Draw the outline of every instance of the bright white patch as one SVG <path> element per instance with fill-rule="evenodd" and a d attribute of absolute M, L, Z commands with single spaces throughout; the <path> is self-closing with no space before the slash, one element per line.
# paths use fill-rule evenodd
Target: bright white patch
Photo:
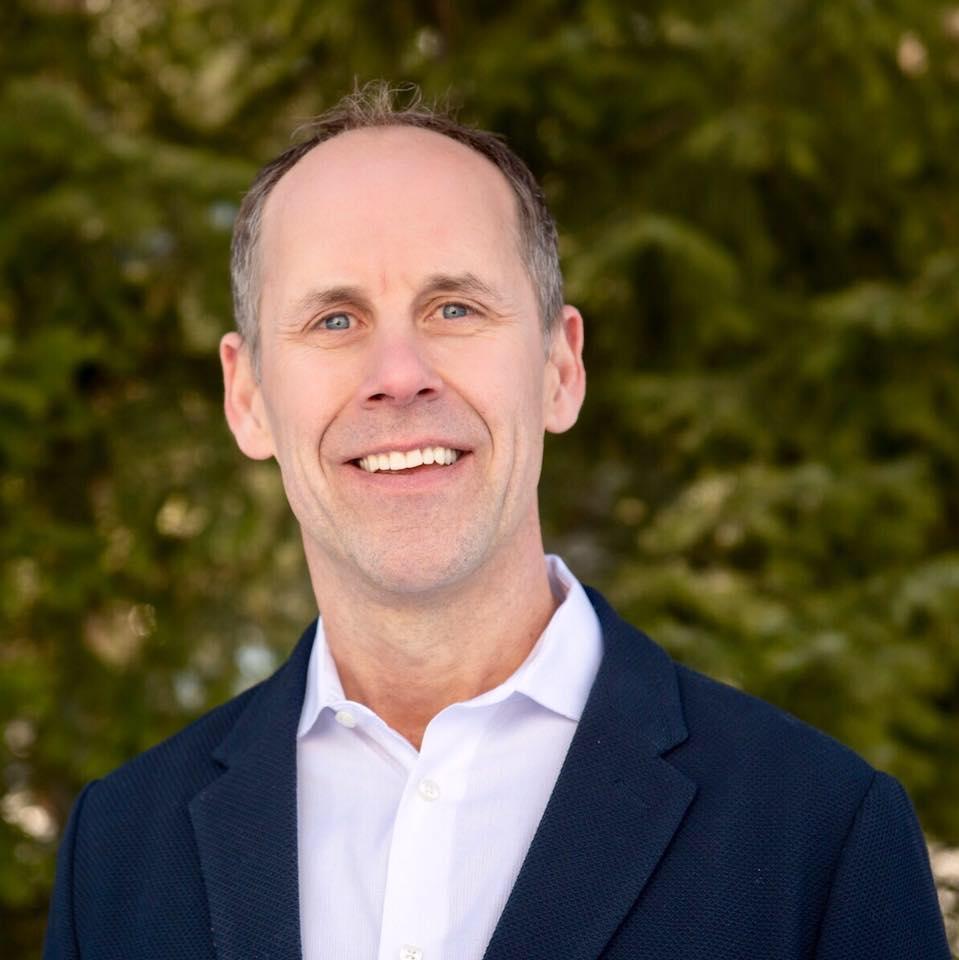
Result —
<path fill-rule="evenodd" d="M 430 464 L 450 465 L 456 462 L 460 455 L 458 451 L 449 448 L 437 446 L 411 450 L 406 452 L 392 451 L 386 453 L 372 454 L 359 459 L 358 463 L 361 468 L 368 472 L 403 470 Z"/>

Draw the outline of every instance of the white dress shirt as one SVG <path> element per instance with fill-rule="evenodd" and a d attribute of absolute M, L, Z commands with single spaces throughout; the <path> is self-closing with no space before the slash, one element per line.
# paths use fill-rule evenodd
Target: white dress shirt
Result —
<path fill-rule="evenodd" d="M 419 752 L 367 707 L 346 699 L 319 620 L 310 662 L 297 742 L 299 893 L 303 960 L 480 960 L 493 933 L 551 793 L 599 667 L 603 647 L 598 619 L 583 589 L 557 556 L 547 560 L 554 594 L 565 597 L 525 662 L 503 684 L 470 700 L 446 707 L 428 723 Z"/>

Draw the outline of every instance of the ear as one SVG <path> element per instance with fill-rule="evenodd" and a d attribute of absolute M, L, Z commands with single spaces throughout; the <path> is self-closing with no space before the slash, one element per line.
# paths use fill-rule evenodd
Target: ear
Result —
<path fill-rule="evenodd" d="M 547 431 L 554 433 L 561 433 L 571 428 L 575 423 L 584 399 L 586 382 L 585 370 L 582 357 L 584 332 L 582 316 L 575 307 L 565 304 L 551 331 L 544 386 L 544 424 Z"/>
<path fill-rule="evenodd" d="M 273 438 L 264 410 L 260 386 L 253 365 L 248 346 L 239 333 L 231 332 L 222 337 L 219 350 L 225 387 L 224 408 L 227 421 L 241 451 L 252 459 L 267 459 L 274 454 Z"/>

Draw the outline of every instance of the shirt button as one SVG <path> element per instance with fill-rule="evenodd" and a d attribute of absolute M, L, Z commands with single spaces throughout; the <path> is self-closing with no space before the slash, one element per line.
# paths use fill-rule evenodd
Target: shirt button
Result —
<path fill-rule="evenodd" d="M 434 781 L 430 779 L 422 779 L 418 785 L 418 791 L 421 797 L 428 801 L 433 801 L 439 798 L 440 794 L 440 789 L 438 784 Z"/>
<path fill-rule="evenodd" d="M 409 945 L 405 945 L 400 949 L 399 956 L 400 960 L 422 960 L 423 956 L 423 951 L 417 947 Z"/>
<path fill-rule="evenodd" d="M 335 720 L 345 727 L 352 728 L 356 726 L 356 720 L 353 714 L 346 710 L 338 710 L 335 715 Z"/>

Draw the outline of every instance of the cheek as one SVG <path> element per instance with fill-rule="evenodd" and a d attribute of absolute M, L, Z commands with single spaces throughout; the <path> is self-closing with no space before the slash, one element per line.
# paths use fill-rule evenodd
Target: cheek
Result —
<path fill-rule="evenodd" d="M 298 460 L 314 458 L 317 445 L 329 422 L 319 392 L 308 384 L 301 385 L 287 380 L 280 391 L 269 397 L 266 406 L 266 412 L 274 442 L 276 459 L 285 470 Z"/>
<path fill-rule="evenodd" d="M 503 365 L 482 386 L 477 395 L 477 409 L 489 428 L 495 452 L 499 446 L 499 454 L 508 458 L 514 467 L 525 471 L 530 464 L 535 462 L 537 471 L 542 454 L 542 442 L 544 427 L 543 383 L 541 373 L 516 365 Z"/>
<path fill-rule="evenodd" d="M 481 338 L 459 345 L 454 342 L 445 345 L 434 354 L 437 367 L 451 386 L 458 387 L 471 396 L 484 401 L 484 405 L 505 412 L 541 405 L 545 360 L 539 340 L 534 347 L 516 335 L 502 340 Z"/>
<path fill-rule="evenodd" d="M 282 364 L 277 364 L 271 372 L 272 389 L 269 394 L 277 428 L 291 428 L 298 432 L 308 428 L 313 432 L 331 419 L 335 412 L 348 402 L 351 371 L 346 363 L 332 363 L 317 351 L 303 348 L 288 356 Z"/>

